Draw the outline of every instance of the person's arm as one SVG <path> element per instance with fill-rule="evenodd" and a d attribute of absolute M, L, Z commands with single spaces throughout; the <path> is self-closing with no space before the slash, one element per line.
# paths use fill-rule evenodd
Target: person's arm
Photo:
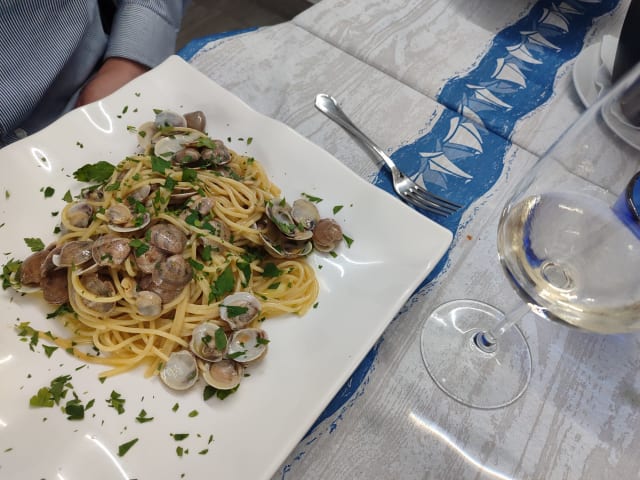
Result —
<path fill-rule="evenodd" d="M 100 99 L 113 92 L 149 69 L 159 64 L 175 51 L 175 44 L 182 17 L 189 0 L 121 0 L 114 18 L 104 62 L 79 95 L 76 106 L 80 106 Z"/>

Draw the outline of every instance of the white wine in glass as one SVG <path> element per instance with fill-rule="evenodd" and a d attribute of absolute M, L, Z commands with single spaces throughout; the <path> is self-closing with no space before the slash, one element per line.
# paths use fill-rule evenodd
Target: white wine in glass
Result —
<path fill-rule="evenodd" d="M 524 393 L 530 380 L 532 365 L 530 350 L 523 334 L 515 324 L 523 315 L 532 312 L 537 316 L 587 331 L 604 334 L 640 331 L 640 173 L 640 127 L 624 112 L 640 112 L 640 63 L 614 85 L 610 92 L 591 107 L 557 141 L 518 185 L 502 210 L 497 233 L 497 248 L 503 272 L 522 302 L 514 311 L 503 313 L 496 307 L 474 300 L 456 300 L 437 307 L 425 321 L 421 337 L 422 355 L 429 374 L 440 388 L 451 397 L 468 406 L 489 409 L 509 405 Z"/>

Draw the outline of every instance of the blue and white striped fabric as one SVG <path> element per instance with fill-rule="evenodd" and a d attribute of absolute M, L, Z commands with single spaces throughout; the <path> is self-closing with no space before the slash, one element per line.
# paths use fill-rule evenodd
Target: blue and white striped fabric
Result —
<path fill-rule="evenodd" d="M 109 57 L 129 58 L 152 68 L 174 52 L 177 33 L 187 0 L 123 0 L 119 2 L 109 37 L 104 33 L 97 0 L 0 0 L 0 42 L 2 49 L 0 56 L 0 146 L 16 139 L 16 128 L 30 134 L 46 126 L 73 106 L 79 90 L 104 58 Z"/>

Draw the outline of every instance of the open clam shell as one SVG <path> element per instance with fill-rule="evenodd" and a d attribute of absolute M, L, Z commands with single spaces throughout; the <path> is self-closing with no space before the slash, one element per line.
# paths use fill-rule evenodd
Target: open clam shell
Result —
<path fill-rule="evenodd" d="M 162 381 L 170 388 L 177 390 L 185 390 L 193 386 L 198 381 L 198 367 L 196 359 L 192 353 L 187 350 L 182 350 L 171 353 L 168 360 L 160 371 L 159 375 Z"/>
<path fill-rule="evenodd" d="M 261 311 L 261 305 L 259 300 L 253 295 L 247 292 L 239 292 L 226 296 L 220 305 L 220 318 L 227 323 L 232 330 L 236 330 L 247 327 L 253 320 L 257 318 Z"/>
<path fill-rule="evenodd" d="M 267 334 L 264 330 L 257 328 L 246 328 L 235 331 L 231 337 L 227 352 L 228 357 L 238 362 L 247 363 L 255 361 L 263 357 L 267 350 L 268 342 Z"/>
<path fill-rule="evenodd" d="M 203 378 L 207 384 L 217 389 L 224 390 L 231 390 L 239 385 L 244 374 L 244 366 L 241 364 L 232 360 L 225 359 L 217 362 L 206 362 L 199 360 L 198 364 Z"/>
<path fill-rule="evenodd" d="M 210 362 L 215 362 L 221 360 L 227 352 L 228 344 L 228 340 L 224 331 L 221 327 L 211 322 L 206 322 L 196 326 L 193 331 L 190 343 L 190 349 L 196 356 L 203 360 Z"/>

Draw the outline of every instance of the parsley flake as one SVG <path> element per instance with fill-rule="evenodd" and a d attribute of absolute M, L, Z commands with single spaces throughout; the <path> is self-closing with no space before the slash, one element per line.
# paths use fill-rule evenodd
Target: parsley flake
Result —
<path fill-rule="evenodd" d="M 133 445 L 138 442 L 138 438 L 129 441 L 125 443 L 120 445 L 118 448 L 118 456 L 122 457 L 126 454 Z"/>
<path fill-rule="evenodd" d="M 87 164 L 73 172 L 73 176 L 76 180 L 84 182 L 95 182 L 102 183 L 109 179 L 115 170 L 115 166 L 108 162 L 104 161 L 100 161 L 94 164 Z"/>
<path fill-rule="evenodd" d="M 111 391 L 110 398 L 106 400 L 107 404 L 118 412 L 119 415 L 125 412 L 124 405 L 126 400 L 121 397 L 121 394 L 115 391 Z"/>
<path fill-rule="evenodd" d="M 30 248 L 32 252 L 36 252 L 44 250 L 45 246 L 42 240 L 38 238 L 24 238 L 26 245 Z"/>

